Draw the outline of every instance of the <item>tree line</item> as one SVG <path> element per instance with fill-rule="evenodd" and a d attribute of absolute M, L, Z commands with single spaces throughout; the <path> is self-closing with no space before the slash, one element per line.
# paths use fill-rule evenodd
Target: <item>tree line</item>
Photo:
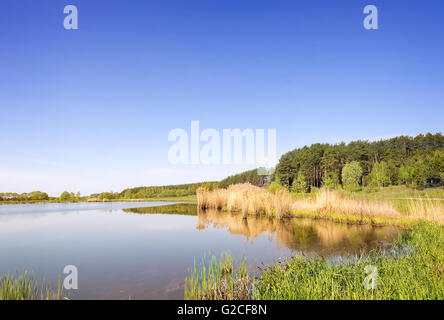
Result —
<path fill-rule="evenodd" d="M 200 183 L 196 183 L 176 185 L 158 186 L 145 186 L 125 189 L 120 192 L 114 192 L 112 191 L 92 194 L 89 196 L 81 196 L 80 192 L 75 193 L 66 191 L 64 191 L 57 197 L 49 197 L 47 193 L 36 191 L 29 193 L 24 193 L 20 194 L 16 193 L 0 193 L 0 201 L 42 201 L 49 200 L 53 201 L 74 202 L 87 200 L 89 198 L 96 198 L 100 200 L 139 199 L 157 198 L 176 197 L 182 197 L 196 194 L 196 190 L 200 187 L 204 187 L 210 190 L 217 188 L 220 182 L 202 182 Z"/>
<path fill-rule="evenodd" d="M 119 193 L 115 193 L 108 199 L 135 199 L 154 198 L 177 197 L 192 195 L 196 194 L 196 190 L 200 187 L 204 187 L 210 190 L 217 188 L 219 184 L 218 182 L 203 182 L 199 183 L 195 183 L 177 185 L 159 186 L 154 186 L 130 188 L 126 189 Z M 107 196 L 111 196 L 108 193 Z"/>
<path fill-rule="evenodd" d="M 307 192 L 314 187 L 342 188 L 355 189 L 365 186 L 371 186 L 380 187 L 392 185 L 406 185 L 418 187 L 435 186 L 442 186 L 444 182 L 444 137 L 441 133 L 431 134 L 421 135 L 415 137 L 401 136 L 389 139 L 371 142 L 359 140 L 348 143 L 330 144 L 324 144 L 318 143 L 296 149 L 285 154 L 281 157 L 274 174 L 273 180 L 291 190 L 298 192 Z"/>
<path fill-rule="evenodd" d="M 9 192 L 4 193 L 0 193 L 0 200 L 7 201 L 32 201 L 49 200 L 49 197 L 47 193 L 39 191 L 32 191 L 34 192 L 26 193 L 20 193 L 22 194 Z"/>
<path fill-rule="evenodd" d="M 429 186 L 444 186 L 444 136 L 440 133 L 433 134 L 429 133 L 425 135 L 420 134 L 415 137 L 403 136 L 371 142 L 361 140 L 338 144 L 318 143 L 292 150 L 281 157 L 272 176 L 259 175 L 256 169 L 230 176 L 218 182 L 206 182 L 176 185 L 160 186 L 148 186 L 124 189 L 120 192 L 105 192 L 90 195 L 102 200 L 162 198 L 194 195 L 200 186 L 211 190 L 218 188 L 225 188 L 229 185 L 248 182 L 254 185 L 261 186 L 267 185 L 271 182 L 295 192 L 310 192 L 312 188 L 326 187 L 331 188 L 359 189 L 363 186 L 385 187 L 391 185 L 405 185 L 421 188 Z M 45 200 L 78 201 L 87 199 L 79 194 L 65 191 L 58 197 L 49 197 L 47 193 L 39 191 L 35 191 L 28 193 L 0 193 L 0 201 L 40 201 Z"/>

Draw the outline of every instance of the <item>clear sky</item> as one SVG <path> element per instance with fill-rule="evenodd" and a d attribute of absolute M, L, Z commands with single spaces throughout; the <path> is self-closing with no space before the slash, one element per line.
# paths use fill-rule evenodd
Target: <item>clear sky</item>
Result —
<path fill-rule="evenodd" d="M 182 183 L 220 179 L 244 169 L 236 166 L 172 166 L 168 161 L 168 133 L 175 128 L 189 129 L 191 120 L 199 120 L 202 128 L 276 128 L 278 154 L 315 142 L 335 142 L 444 131 L 444 2 L 440 0 L 417 1 L 397 0 L 306 0 L 297 1 L 221 0 L 156 1 L 152 0 L 52 0 L 7 0 L 0 3 L 0 191 L 25 192 L 40 190 L 56 195 L 65 190 L 86 194 L 135 186 Z M 79 30 L 63 29 L 63 7 L 70 4 L 77 5 L 79 12 Z M 363 9 L 370 3 L 379 8 L 379 30 L 365 30 Z"/>

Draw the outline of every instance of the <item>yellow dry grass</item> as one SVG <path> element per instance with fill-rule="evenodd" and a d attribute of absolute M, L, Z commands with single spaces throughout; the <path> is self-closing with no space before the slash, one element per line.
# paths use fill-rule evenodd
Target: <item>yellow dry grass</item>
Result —
<path fill-rule="evenodd" d="M 289 192 L 283 190 L 279 190 L 274 194 L 265 189 L 254 186 L 250 184 L 238 184 L 229 186 L 227 189 L 220 189 L 209 191 L 201 187 L 197 191 L 198 206 L 202 209 L 225 209 L 231 212 L 240 212 L 245 215 L 254 214 L 266 214 L 280 218 L 291 214 L 293 200 Z"/>
<path fill-rule="evenodd" d="M 339 193 L 333 190 L 325 189 L 321 189 L 313 199 L 304 199 L 293 202 L 293 209 L 296 211 L 313 211 L 327 214 L 330 213 L 337 213 L 351 215 L 356 215 L 366 217 L 376 217 L 374 216 L 392 218 L 399 217 L 400 213 L 395 209 L 392 203 L 380 201 L 381 202 L 373 202 L 363 199 L 349 199 L 344 197 Z"/>
<path fill-rule="evenodd" d="M 295 200 L 289 192 L 284 189 L 273 193 L 263 188 L 257 187 L 247 183 L 232 185 L 225 189 L 218 189 L 210 191 L 200 187 L 197 191 L 198 206 L 202 209 L 211 209 L 226 210 L 232 212 L 241 212 L 244 216 L 249 215 L 265 215 L 279 218 L 290 217 L 299 213 L 297 212 L 316 212 L 323 216 L 327 216 L 330 214 L 340 214 L 364 217 L 398 218 L 405 217 L 430 221 L 444 222 L 444 209 L 442 204 L 438 201 L 427 200 L 419 201 L 410 201 L 408 204 L 408 211 L 407 215 L 403 215 L 395 208 L 391 202 L 381 201 L 371 201 L 363 199 L 358 199 L 346 198 L 336 191 L 325 189 L 321 189 L 314 198 Z"/>
<path fill-rule="evenodd" d="M 424 199 L 422 200 L 409 200 L 407 205 L 408 209 L 407 211 L 409 217 L 424 220 L 442 223 L 444 223 L 444 207 L 440 201 L 433 200 L 429 199 Z"/>

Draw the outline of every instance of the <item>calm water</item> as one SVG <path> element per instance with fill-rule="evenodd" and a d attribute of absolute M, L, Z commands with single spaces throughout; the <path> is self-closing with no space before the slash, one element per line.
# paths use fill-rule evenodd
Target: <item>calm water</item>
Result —
<path fill-rule="evenodd" d="M 264 218 L 249 218 L 245 220 L 238 215 L 223 214 L 216 212 L 197 213 L 195 205 L 169 205 L 164 202 L 115 202 L 109 203 L 47 204 L 0 205 L 0 274 L 26 270 L 33 271 L 37 279 L 45 278 L 55 285 L 65 265 L 76 265 L 79 272 L 79 289 L 69 293 L 71 298 L 98 299 L 162 299 L 183 298 L 183 282 L 188 270 L 193 267 L 194 260 L 199 261 L 210 251 L 217 255 L 228 250 L 237 260 L 245 256 L 252 267 L 261 263 L 271 263 L 276 259 L 294 254 L 341 256 L 387 244 L 395 237 L 398 231 L 393 228 L 373 228 L 369 226 L 350 226 L 326 221 L 302 219 L 289 219 L 281 222 Z"/>

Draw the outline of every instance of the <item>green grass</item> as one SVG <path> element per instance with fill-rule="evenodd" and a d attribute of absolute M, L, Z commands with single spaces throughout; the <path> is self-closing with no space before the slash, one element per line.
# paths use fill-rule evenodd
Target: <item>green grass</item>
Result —
<path fill-rule="evenodd" d="M 337 264 L 333 263 L 326 258 L 311 260 L 305 258 L 295 257 L 270 267 L 264 271 L 256 282 L 254 298 L 259 299 L 373 299 L 444 299 L 444 226 L 426 222 L 415 225 L 412 231 L 407 231 L 401 234 L 390 250 L 379 249 L 362 256 L 357 256 L 344 263 Z M 369 275 L 365 272 L 366 266 L 376 266 L 378 274 L 377 289 L 367 290 L 364 285 L 365 278 Z"/>
<path fill-rule="evenodd" d="M 243 300 L 251 298 L 252 281 L 247 270 L 246 261 L 244 258 L 239 265 L 235 265 L 231 255 L 227 253 L 223 253 L 218 261 L 214 255 L 205 256 L 199 266 L 194 264 L 194 269 L 189 271 L 185 281 L 184 299 L 189 300 Z"/>
<path fill-rule="evenodd" d="M 422 199 L 441 199 L 441 203 L 444 204 L 444 187 L 440 187 L 419 189 L 403 186 L 388 186 L 390 187 L 376 188 L 364 187 L 358 191 L 350 191 L 342 189 L 338 189 L 338 191 L 347 198 L 364 199 L 372 201 L 385 201 L 392 202 L 396 205 L 398 203 L 405 203 L 409 200 Z M 292 196 L 296 199 L 314 198 L 316 194 L 316 191 L 309 193 L 292 193 Z"/>
<path fill-rule="evenodd" d="M 364 200 L 371 202 L 384 202 L 391 203 L 396 210 L 403 215 L 407 216 L 411 214 L 409 208 L 413 207 L 417 204 L 423 204 L 426 202 L 436 203 L 444 206 L 444 187 L 440 187 L 419 189 L 403 186 L 389 186 L 391 187 L 374 188 L 365 187 L 358 191 L 349 191 L 341 189 L 337 190 L 340 194 L 349 199 Z M 381 225 L 386 225 L 390 224 L 405 227 L 409 227 L 413 222 L 405 219 L 375 218 L 363 217 L 363 218 L 344 215 L 340 214 L 322 215 L 316 212 L 294 212 L 294 216 L 317 218 L 324 218 L 338 222 L 365 224 L 371 224 L 376 226 Z M 306 199 L 314 199 L 316 196 L 316 191 L 309 193 L 290 193 L 295 200 Z"/>
<path fill-rule="evenodd" d="M 421 222 L 415 224 L 410 231 L 403 231 L 389 249 L 377 249 L 365 254 L 351 256 L 337 260 L 325 257 L 311 259 L 304 257 L 293 257 L 263 269 L 257 278 L 248 273 L 245 259 L 239 266 L 235 266 L 231 257 L 225 254 L 219 261 L 213 256 L 194 268 L 185 280 L 185 299 L 242 299 L 317 300 L 332 299 L 349 300 L 430 299 L 444 300 L 444 227 L 436 223 Z M 365 269 L 370 267 L 377 267 L 377 288 L 365 288 L 366 278 L 371 274 Z M 236 289 L 238 279 L 243 279 L 242 288 L 246 288 L 240 298 L 236 293 L 240 289 Z M 247 278 L 249 283 L 244 283 Z"/>
<path fill-rule="evenodd" d="M 390 186 L 388 187 L 378 188 L 374 188 L 366 187 L 361 190 L 356 192 L 352 192 L 343 190 L 341 192 L 345 194 L 349 194 L 353 193 L 354 196 L 377 200 L 391 200 L 396 199 L 419 198 L 435 198 L 444 199 L 444 187 L 440 187 L 419 189 L 403 186 Z"/>
<path fill-rule="evenodd" d="M 433 201 L 439 201 L 439 202 L 444 205 L 444 187 L 417 189 L 404 186 L 389 186 L 391 187 L 377 188 L 365 188 L 356 192 L 341 190 L 340 191 L 344 196 L 359 199 L 366 199 L 372 201 L 385 201 L 393 203 L 396 209 L 403 213 L 407 212 L 408 202 L 425 200 L 430 199 L 441 199 Z"/>
<path fill-rule="evenodd" d="M 25 271 L 22 275 L 12 276 L 14 275 L 5 275 L 0 278 L 0 300 L 58 300 L 62 299 L 63 289 L 59 281 L 57 290 L 53 290 L 44 280 L 39 284 L 35 279 L 33 275 Z"/>

